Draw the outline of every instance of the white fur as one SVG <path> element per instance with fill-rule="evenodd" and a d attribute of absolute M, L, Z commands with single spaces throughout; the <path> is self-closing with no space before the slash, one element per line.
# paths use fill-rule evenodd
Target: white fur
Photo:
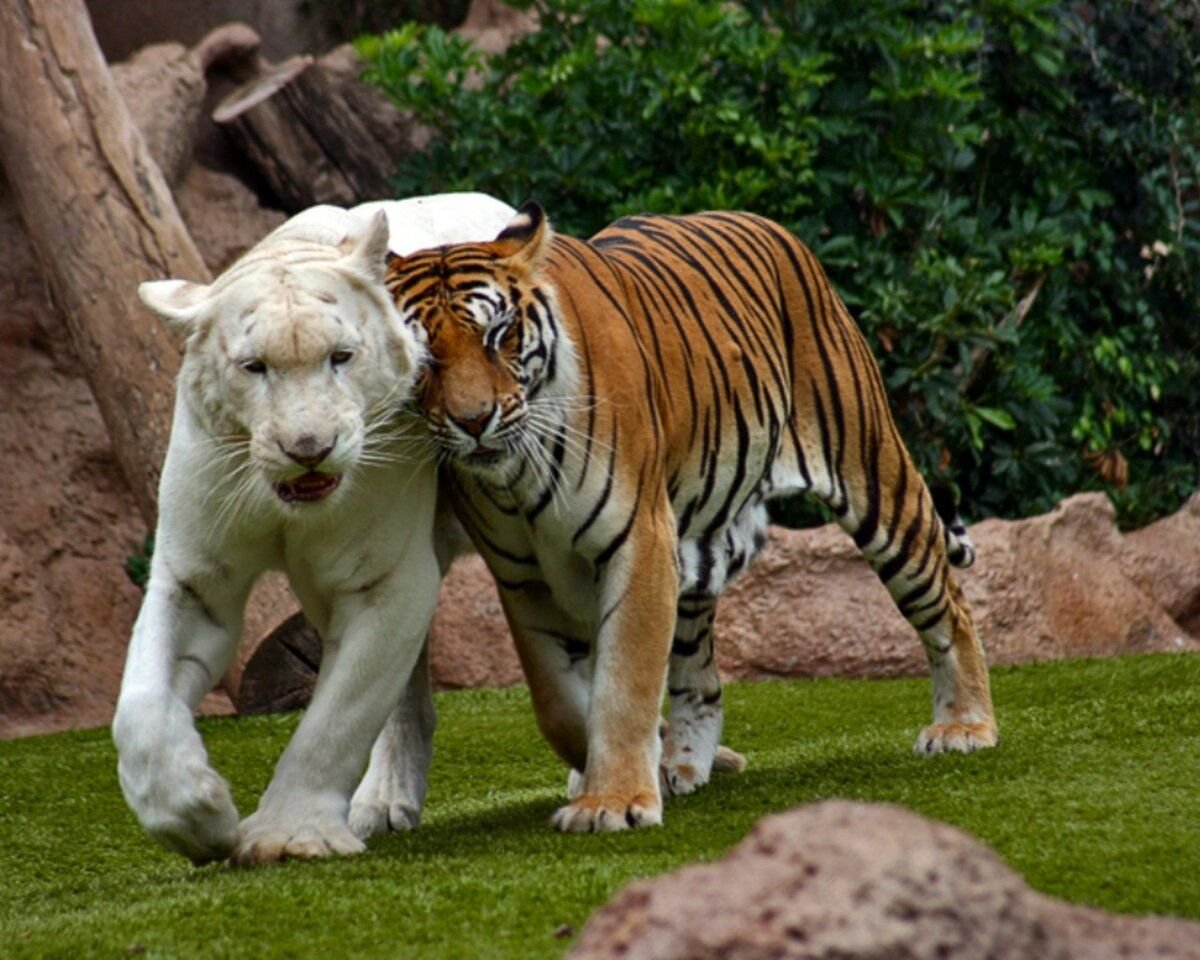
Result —
<path fill-rule="evenodd" d="M 148 305 L 188 337 L 159 495 L 160 514 L 147 593 L 135 625 L 113 726 L 123 793 L 142 824 L 163 845 L 200 863 L 230 857 L 241 864 L 360 851 L 364 846 L 348 825 L 350 798 L 379 736 L 371 767 L 355 800 L 359 833 L 415 824 L 424 795 L 433 719 L 425 662 L 420 657 L 440 577 L 434 548 L 435 468 L 404 435 L 395 412 L 409 395 L 422 349 L 400 321 L 382 285 L 386 247 L 403 252 L 435 244 L 492 238 L 512 216 L 512 208 L 481 194 L 458 194 L 363 206 L 350 211 L 324 206 L 305 211 L 275 230 L 210 286 L 171 279 L 143 284 L 138 293 Z M 314 697 L 254 814 L 240 822 L 227 783 L 211 768 L 192 710 L 221 677 L 236 651 L 246 598 L 255 580 L 267 569 L 282 569 L 326 644 Z M 280 498 L 301 474 L 338 486 L 315 502 Z"/>

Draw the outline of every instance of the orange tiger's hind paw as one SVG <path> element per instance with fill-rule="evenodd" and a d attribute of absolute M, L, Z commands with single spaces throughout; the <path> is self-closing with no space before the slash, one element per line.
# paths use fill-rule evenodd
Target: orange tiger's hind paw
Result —
<path fill-rule="evenodd" d="M 999 742 L 998 730 L 993 720 L 973 723 L 953 722 L 932 724 L 920 732 L 913 750 L 918 754 L 929 755 L 954 752 L 969 753 L 979 749 L 993 747 Z"/>
<path fill-rule="evenodd" d="M 643 791 L 629 798 L 611 795 L 581 794 L 553 815 L 551 822 L 557 830 L 574 833 L 615 832 L 634 827 L 659 826 L 662 822 L 662 804 L 656 795 Z"/>

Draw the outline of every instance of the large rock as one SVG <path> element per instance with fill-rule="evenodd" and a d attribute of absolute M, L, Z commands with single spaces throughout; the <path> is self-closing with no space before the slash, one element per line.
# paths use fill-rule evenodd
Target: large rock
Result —
<path fill-rule="evenodd" d="M 568 957 L 572 960 L 852 960 L 940 960 L 946 958 L 1005 960 L 1067 960 L 1108 957 L 1196 960 L 1200 957 L 1200 923 L 1166 918 L 1136 918 L 1068 904 L 1033 891 L 987 847 L 957 829 L 924 818 L 901 807 L 829 800 L 761 820 L 741 843 L 716 863 L 685 867 L 663 877 L 631 883 L 590 919 Z"/>
<path fill-rule="evenodd" d="M 1123 537 L 1122 564 L 1129 577 L 1148 596 L 1154 600 L 1191 636 L 1200 638 L 1200 493 L 1194 494 L 1180 511 Z"/>
<path fill-rule="evenodd" d="M 481 558 L 474 554 L 457 559 L 443 582 L 430 634 L 430 667 L 435 689 L 454 689 L 481 686 L 508 686 L 522 682 L 523 678 L 494 583 Z"/>
<path fill-rule="evenodd" d="M 1186 544 L 1189 516 L 1195 524 L 1196 498 L 1180 514 L 1186 519 L 1162 526 L 1180 543 L 1173 555 L 1156 555 L 1151 533 L 1124 537 L 1116 530 L 1114 509 L 1106 495 L 1097 493 L 1072 496 L 1047 515 L 1017 521 L 987 520 L 969 528 L 979 553 L 974 568 L 957 573 L 977 620 L 990 662 L 1006 664 L 1072 657 L 1200 649 L 1200 640 L 1172 617 L 1172 611 L 1187 607 L 1200 561 L 1200 537 Z M 811 531 L 773 530 L 769 545 L 747 575 L 733 584 L 722 601 L 717 626 L 719 660 L 727 676 L 884 676 L 925 673 L 924 654 L 914 634 L 847 536 L 834 526 Z M 1131 551 L 1157 559 L 1143 562 L 1138 579 L 1127 557 Z"/>

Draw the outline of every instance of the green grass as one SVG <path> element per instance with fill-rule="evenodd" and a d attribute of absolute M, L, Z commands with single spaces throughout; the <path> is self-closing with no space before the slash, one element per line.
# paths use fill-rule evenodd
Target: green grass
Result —
<path fill-rule="evenodd" d="M 743 776 L 721 775 L 700 794 L 668 801 L 663 829 L 609 836 L 562 836 L 546 826 L 565 786 L 565 772 L 536 734 L 524 690 L 461 692 L 439 696 L 440 724 L 425 823 L 417 833 L 375 840 L 362 858 L 244 871 L 215 866 L 199 869 L 161 851 L 142 833 L 120 797 L 108 730 L 97 730 L 0 743 L 0 957 L 267 957 L 529 958 L 561 956 L 569 943 L 553 934 L 564 923 L 578 930 L 592 911 L 628 880 L 721 855 L 763 814 L 831 796 L 896 802 L 964 828 L 991 845 L 1036 888 L 1058 896 L 1119 911 L 1200 916 L 1200 655 L 1178 654 L 997 669 L 992 682 L 1004 739 L 998 749 L 964 757 L 917 758 L 909 748 L 928 711 L 929 681 L 783 681 L 729 686 L 726 741 L 749 755 L 750 767 Z M 215 764 L 231 781 L 242 814 L 249 813 L 297 719 L 293 715 L 201 722 Z"/>

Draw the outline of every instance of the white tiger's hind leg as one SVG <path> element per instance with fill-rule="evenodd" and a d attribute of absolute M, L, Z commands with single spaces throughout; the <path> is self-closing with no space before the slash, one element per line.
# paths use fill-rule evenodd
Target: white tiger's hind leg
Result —
<path fill-rule="evenodd" d="M 681 596 L 678 605 L 676 626 L 669 668 L 668 689 L 670 700 L 669 719 L 665 729 L 660 774 L 663 796 L 689 794 L 708 782 L 713 770 L 742 770 L 745 766 L 745 757 L 720 745 L 723 722 L 722 691 L 714 656 L 712 631 L 716 597 L 694 593 Z"/>
<path fill-rule="evenodd" d="M 419 825 L 428 783 L 428 772 L 432 756 L 436 714 L 432 695 L 427 643 L 414 668 L 400 700 L 374 744 L 366 774 L 352 797 L 349 818 L 350 830 L 361 839 L 388 833 L 412 830 Z"/>

